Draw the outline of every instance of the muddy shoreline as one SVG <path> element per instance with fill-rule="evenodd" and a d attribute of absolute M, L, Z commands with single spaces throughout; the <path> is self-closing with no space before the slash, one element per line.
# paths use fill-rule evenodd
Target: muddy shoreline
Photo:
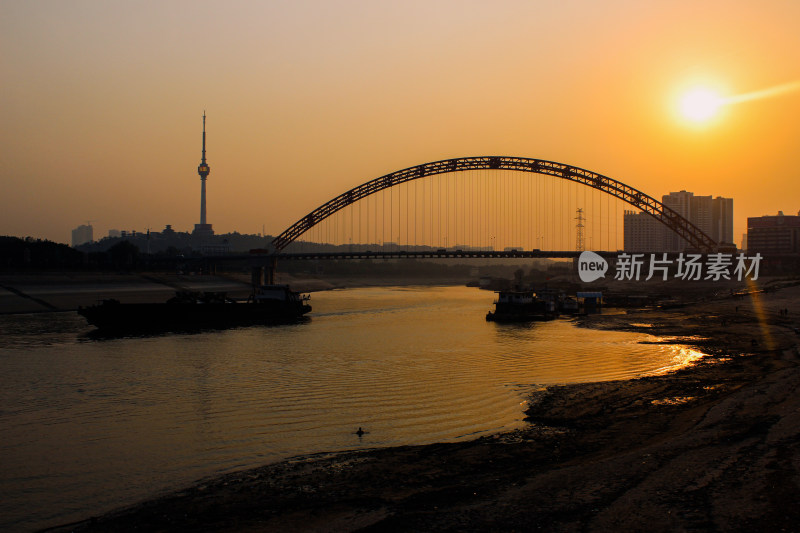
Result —
<path fill-rule="evenodd" d="M 798 530 L 800 511 L 795 504 L 800 486 L 800 377 L 795 316 L 800 314 L 800 290 L 796 287 L 768 295 L 758 294 L 742 299 L 725 299 L 668 311 L 642 311 L 625 315 L 595 316 L 579 319 L 584 327 L 645 331 L 669 341 L 695 346 L 709 355 L 694 366 L 674 373 L 625 381 L 556 386 L 532 395 L 527 415 L 531 424 L 527 429 L 466 442 L 324 454 L 300 457 L 201 482 L 185 490 L 119 511 L 54 529 L 58 531 L 249 531 L 461 531 L 526 530 L 570 531 Z"/>
<path fill-rule="evenodd" d="M 38 273 L 34 274 L 0 274 L 0 314 L 17 314 L 74 311 L 79 307 L 94 305 L 105 299 L 116 299 L 124 303 L 164 303 L 178 290 L 224 292 L 231 298 L 246 298 L 253 292 L 249 275 L 239 273 L 219 275 L 184 275 L 157 273 Z M 346 288 L 434 285 L 464 285 L 466 280 L 459 278 L 378 278 L 372 279 L 336 278 L 325 280 L 314 278 L 297 278 L 281 274 L 275 283 L 287 284 L 296 292 L 309 293 Z"/>

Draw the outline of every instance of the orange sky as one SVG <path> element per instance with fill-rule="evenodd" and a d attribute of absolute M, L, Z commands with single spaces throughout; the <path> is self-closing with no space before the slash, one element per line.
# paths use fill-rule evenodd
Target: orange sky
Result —
<path fill-rule="evenodd" d="M 800 210 L 800 183 L 795 166 L 800 127 L 800 91 L 729 106 L 712 121 L 698 128 L 678 119 L 673 109 L 681 91 L 698 82 L 711 85 L 731 96 L 800 80 L 800 3 L 785 1 L 739 2 L 614 1 L 514 2 L 435 1 L 139 2 L 5 0 L 0 6 L 0 144 L 3 156 L 0 171 L 0 234 L 38 237 L 69 243 L 71 229 L 91 219 L 98 239 L 110 229 L 191 229 L 199 220 L 200 127 L 204 108 L 208 115 L 208 217 L 217 232 L 278 233 L 306 213 L 343 191 L 382 174 L 421 163 L 452 157 L 486 155 L 524 156 L 562 162 L 608 175 L 656 197 L 680 189 L 734 198 L 736 241 L 745 230 L 746 217 Z"/>

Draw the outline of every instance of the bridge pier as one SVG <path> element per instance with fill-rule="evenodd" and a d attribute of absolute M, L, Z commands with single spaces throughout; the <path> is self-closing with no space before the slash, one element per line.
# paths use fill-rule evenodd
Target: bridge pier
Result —
<path fill-rule="evenodd" d="M 264 285 L 270 285 L 275 283 L 275 275 L 277 268 L 277 257 L 272 256 L 269 260 L 269 263 L 266 267 L 262 265 L 252 267 L 251 272 L 251 282 L 254 287 L 258 287 Z"/>
<path fill-rule="evenodd" d="M 267 284 L 275 284 L 275 276 L 277 268 L 277 257 L 274 256 L 270 258 L 270 262 L 267 268 Z"/>
<path fill-rule="evenodd" d="M 264 285 L 264 266 L 254 266 L 251 270 L 251 283 L 254 288 Z"/>

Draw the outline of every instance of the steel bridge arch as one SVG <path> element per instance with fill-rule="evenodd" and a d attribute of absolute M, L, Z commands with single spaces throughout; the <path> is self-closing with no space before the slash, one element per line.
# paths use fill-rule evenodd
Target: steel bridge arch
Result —
<path fill-rule="evenodd" d="M 701 230 L 681 215 L 652 197 L 619 181 L 588 170 L 561 163 L 524 157 L 486 156 L 457 158 L 426 163 L 393 172 L 366 182 L 341 194 L 322 205 L 300 219 L 271 241 L 275 251 L 280 252 L 304 233 L 338 211 L 366 197 L 388 188 L 427 176 L 471 170 L 510 170 L 535 173 L 552 176 L 579 183 L 621 199 L 634 207 L 649 214 L 676 233 L 699 251 L 712 252 L 718 244 Z"/>

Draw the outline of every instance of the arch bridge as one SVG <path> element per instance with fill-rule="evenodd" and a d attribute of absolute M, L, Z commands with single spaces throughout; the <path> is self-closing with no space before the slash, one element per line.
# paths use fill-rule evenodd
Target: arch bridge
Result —
<path fill-rule="evenodd" d="M 702 252 L 713 252 L 717 245 L 715 241 L 687 219 L 666 205 L 641 191 L 612 178 L 574 166 L 546 160 L 522 157 L 492 156 L 447 159 L 421 164 L 393 172 L 366 182 L 343 193 L 328 201 L 301 218 L 272 240 L 273 257 L 289 256 L 282 251 L 304 234 L 336 213 L 361 200 L 382 191 L 423 178 L 437 175 L 475 170 L 506 170 L 547 175 L 567 181 L 577 183 L 619 199 L 633 207 L 651 216 L 688 243 L 690 247 Z M 305 258 L 311 258 L 310 254 L 303 254 Z M 364 253 L 355 255 L 355 257 L 362 257 Z"/>

